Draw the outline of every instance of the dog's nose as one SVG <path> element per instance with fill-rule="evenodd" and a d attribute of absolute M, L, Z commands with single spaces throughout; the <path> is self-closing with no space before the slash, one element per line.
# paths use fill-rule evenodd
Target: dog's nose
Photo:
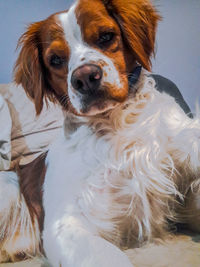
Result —
<path fill-rule="evenodd" d="M 92 64 L 86 64 L 76 69 L 72 74 L 71 79 L 71 83 L 74 89 L 78 91 L 83 94 L 93 93 L 99 89 L 102 77 L 102 70 L 99 66 Z"/>

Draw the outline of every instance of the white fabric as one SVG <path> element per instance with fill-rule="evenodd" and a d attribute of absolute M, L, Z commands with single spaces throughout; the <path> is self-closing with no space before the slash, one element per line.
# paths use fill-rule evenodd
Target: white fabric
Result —
<path fill-rule="evenodd" d="M 0 145 L 4 139 L 7 141 L 7 145 L 6 149 L 2 147 L 5 151 L 6 155 L 5 157 L 10 159 L 9 141 L 11 137 L 11 163 L 9 169 L 13 168 L 17 162 L 21 165 L 27 164 L 40 154 L 48 149 L 48 145 L 54 140 L 63 124 L 63 114 L 61 108 L 52 103 L 45 104 L 41 114 L 36 116 L 34 104 L 27 96 L 23 88 L 13 83 L 8 84 L 0 84 L 0 93 L 4 98 L 4 108 L 0 115 L 0 129 L 4 129 L 4 134 L 1 130 L 0 137 Z M 4 159 L 4 164 L 0 170 L 4 170 L 8 169 L 8 164 Z M 5 100 L 8 106 L 7 111 L 6 108 Z M 12 119 L 12 127 L 10 130 L 11 124 Z"/>

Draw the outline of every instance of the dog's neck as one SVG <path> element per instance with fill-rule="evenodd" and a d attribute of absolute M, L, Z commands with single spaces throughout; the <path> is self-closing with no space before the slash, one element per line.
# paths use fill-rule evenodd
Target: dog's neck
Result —
<path fill-rule="evenodd" d="M 131 73 L 129 74 L 128 79 L 129 87 L 129 91 L 134 91 L 135 85 L 138 81 L 140 77 L 142 69 L 142 66 L 140 65 L 136 65 Z"/>

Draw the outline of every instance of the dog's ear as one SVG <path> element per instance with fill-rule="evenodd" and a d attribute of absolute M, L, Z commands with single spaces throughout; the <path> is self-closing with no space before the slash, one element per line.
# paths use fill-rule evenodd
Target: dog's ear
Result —
<path fill-rule="evenodd" d="M 40 37 L 43 21 L 37 22 L 30 25 L 25 33 L 21 37 L 18 43 L 18 47 L 22 47 L 15 65 L 14 72 L 14 79 L 17 84 L 21 84 L 25 90 L 28 96 L 32 98 L 34 102 L 37 114 L 40 114 L 43 106 L 43 100 L 45 87 L 44 74 L 44 68 L 42 60 L 41 42 Z"/>
<path fill-rule="evenodd" d="M 151 68 L 151 55 L 154 54 L 155 36 L 157 24 L 158 20 L 161 18 L 149 0 L 102 0 L 106 8 L 109 13 L 117 22 L 122 32 L 123 38 L 134 55 L 136 59 L 142 66 L 148 70 L 152 69 Z"/>

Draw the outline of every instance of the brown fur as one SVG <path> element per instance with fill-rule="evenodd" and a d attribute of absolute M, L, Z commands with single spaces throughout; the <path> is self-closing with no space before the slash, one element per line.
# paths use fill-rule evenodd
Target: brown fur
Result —
<path fill-rule="evenodd" d="M 26 165 L 20 166 L 19 165 L 17 173 L 18 172 L 20 188 L 22 195 L 23 195 L 27 205 L 31 216 L 33 219 L 36 215 L 39 225 L 40 229 L 41 232 L 43 228 L 43 226 L 44 212 L 42 204 L 42 199 L 43 193 L 42 189 L 44 181 L 44 179 L 46 171 L 45 161 L 47 153 L 47 152 L 41 155 L 30 163 Z"/>
<path fill-rule="evenodd" d="M 59 55 L 63 54 L 67 59 L 69 52 L 69 50 L 66 42 L 63 37 L 63 32 L 61 27 L 56 22 L 55 14 L 45 20 L 31 24 L 19 40 L 18 47 L 22 47 L 18 58 L 15 65 L 15 82 L 22 85 L 28 96 L 34 100 L 37 115 L 40 114 L 43 106 L 43 99 L 49 98 L 53 102 L 62 100 L 62 96 L 66 94 L 67 82 L 66 84 L 67 67 L 56 70 L 52 69 L 48 61 L 50 54 L 54 52 Z"/>
<path fill-rule="evenodd" d="M 161 18 L 158 14 L 154 7 L 151 5 L 150 1 L 144 0 L 134 0 L 136 1 L 128 0 L 125 5 L 123 0 L 103 0 L 104 3 L 109 13 L 118 23 L 121 29 L 124 40 L 127 44 L 130 50 L 129 55 L 133 53 L 136 59 L 142 66 L 148 70 L 152 69 L 151 68 L 151 56 L 154 52 L 155 38 L 157 23 Z"/>

